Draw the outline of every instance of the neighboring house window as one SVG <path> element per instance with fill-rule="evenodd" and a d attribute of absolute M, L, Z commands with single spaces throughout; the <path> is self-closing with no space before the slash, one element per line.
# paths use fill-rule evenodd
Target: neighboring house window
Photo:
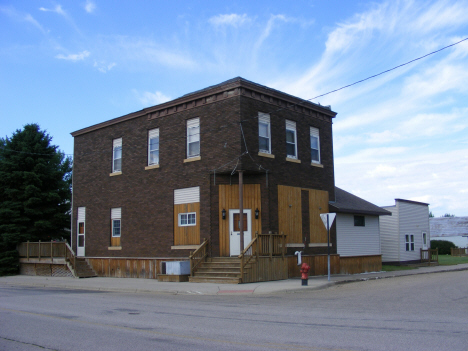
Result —
<path fill-rule="evenodd" d="M 286 147 L 287 157 L 290 158 L 297 159 L 297 139 L 296 126 L 296 122 L 286 120 Z"/>
<path fill-rule="evenodd" d="M 195 118 L 193 119 L 187 120 L 187 158 L 196 157 L 200 155 L 200 129 L 199 118 Z"/>
<path fill-rule="evenodd" d="M 180 213 L 179 216 L 179 226 L 195 226 L 196 224 L 196 212 L 192 212 L 190 213 Z"/>
<path fill-rule="evenodd" d="M 405 241 L 406 251 L 414 251 L 414 235 L 405 235 Z"/>
<path fill-rule="evenodd" d="M 112 172 L 121 172 L 122 168 L 122 138 L 118 138 L 113 140 L 113 165 Z"/>
<path fill-rule="evenodd" d="M 422 234 L 423 248 L 427 248 L 427 234 L 428 233 L 424 232 Z"/>
<path fill-rule="evenodd" d="M 365 216 L 355 215 L 354 218 L 354 226 L 365 226 Z"/>
<path fill-rule="evenodd" d="M 259 112 L 258 118 L 259 134 L 259 152 L 261 152 L 270 154 L 271 152 L 271 136 L 270 115 L 268 114 Z"/>
<path fill-rule="evenodd" d="M 319 165 L 321 161 L 320 158 L 320 145 L 319 132 L 318 128 L 310 127 L 310 135 L 311 155 L 311 162 L 314 163 L 319 163 Z"/>
<path fill-rule="evenodd" d="M 148 132 L 148 165 L 158 165 L 159 163 L 159 128 L 155 128 L 157 129 L 153 129 Z"/>
<path fill-rule="evenodd" d="M 115 238 L 120 238 L 121 236 L 121 208 L 112 208 L 111 211 L 112 231 L 112 237 Z"/>

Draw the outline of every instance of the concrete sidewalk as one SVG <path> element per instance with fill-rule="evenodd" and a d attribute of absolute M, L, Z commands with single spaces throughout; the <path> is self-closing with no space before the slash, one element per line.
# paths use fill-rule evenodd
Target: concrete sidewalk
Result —
<path fill-rule="evenodd" d="M 277 281 L 242 284 L 191 283 L 185 282 L 178 283 L 166 282 L 160 282 L 150 279 L 122 278 L 84 278 L 80 279 L 64 277 L 29 276 L 23 275 L 4 277 L 0 277 L 0 286 L 19 286 L 76 289 L 118 292 L 167 294 L 204 295 L 257 295 L 290 292 L 297 292 L 307 290 L 322 289 L 337 284 L 376 279 L 391 278 L 419 274 L 437 273 L 464 270 L 468 270 L 468 264 L 459 264 L 461 265 L 447 266 L 421 267 L 413 270 L 386 272 L 380 272 L 351 275 L 332 275 L 329 282 L 326 276 L 319 276 L 309 277 L 308 286 L 301 286 L 301 280 L 297 278 Z"/>

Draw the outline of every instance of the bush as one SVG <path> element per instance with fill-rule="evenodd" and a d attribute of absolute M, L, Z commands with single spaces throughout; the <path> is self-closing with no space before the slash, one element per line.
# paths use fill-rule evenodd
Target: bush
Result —
<path fill-rule="evenodd" d="M 431 249 L 435 249 L 438 248 L 438 254 L 441 255 L 450 255 L 451 253 L 451 248 L 457 248 L 457 247 L 453 242 L 445 240 L 431 240 Z"/>

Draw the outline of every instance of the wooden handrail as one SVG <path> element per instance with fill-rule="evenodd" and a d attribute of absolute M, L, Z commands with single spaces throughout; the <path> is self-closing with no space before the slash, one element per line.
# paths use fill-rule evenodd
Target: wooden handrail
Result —
<path fill-rule="evenodd" d="M 73 250 L 69 245 L 68 243 L 65 243 L 66 251 L 66 259 L 68 259 L 70 254 L 70 256 L 71 256 L 69 260 L 71 265 L 72 265 L 73 270 L 76 271 L 76 256 Z"/>
<path fill-rule="evenodd" d="M 256 233 L 256 235 L 251 241 L 245 248 L 238 257 L 240 260 L 240 268 L 241 282 L 245 281 L 244 280 L 244 269 L 254 256 L 258 256 L 258 250 L 257 248 L 254 252 L 253 249 L 253 245 L 257 242 L 258 238 L 258 233 Z M 244 261 L 245 255 L 250 251 L 251 255 L 250 253 L 248 260 Z"/>
<path fill-rule="evenodd" d="M 189 255 L 190 265 L 190 275 L 193 276 L 196 268 L 205 260 L 208 255 L 208 250 L 209 240 L 205 238 L 202 244 L 194 251 Z M 193 261 L 197 260 L 197 262 L 196 263 Z"/>

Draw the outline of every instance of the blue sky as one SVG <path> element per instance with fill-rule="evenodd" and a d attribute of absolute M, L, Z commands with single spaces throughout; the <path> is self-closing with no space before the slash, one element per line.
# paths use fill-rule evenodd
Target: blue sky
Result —
<path fill-rule="evenodd" d="M 37 123 L 53 137 L 53 143 L 66 153 L 73 154 L 73 139 L 70 132 L 157 104 L 237 76 L 307 99 L 333 90 L 388 69 L 468 37 L 468 1 L 462 1 L 249 1 L 140 1 L 134 2 L 90 0 L 74 1 L 26 0 L 21 2 L 2 0 L 0 4 L 0 136 L 8 136 L 27 123 Z M 380 206 L 393 205 L 396 198 L 428 202 L 436 217 L 450 212 L 458 216 L 468 216 L 468 40 L 455 46 L 378 77 L 312 101 L 331 106 L 338 114 L 333 123 L 336 185 Z"/>

